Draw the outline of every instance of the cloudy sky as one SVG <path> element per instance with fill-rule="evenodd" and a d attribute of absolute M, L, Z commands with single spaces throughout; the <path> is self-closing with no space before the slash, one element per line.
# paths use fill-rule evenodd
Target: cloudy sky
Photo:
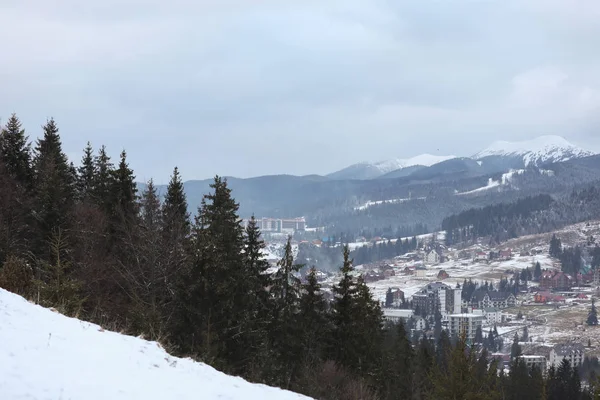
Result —
<path fill-rule="evenodd" d="M 67 154 L 78 161 L 87 140 L 97 147 L 104 143 L 115 158 L 124 147 L 139 178 L 165 182 L 174 166 L 179 165 L 185 179 L 202 179 L 218 174 L 243 177 L 279 173 L 304 174 L 330 172 L 358 161 L 410 157 L 421 153 L 471 155 L 496 140 L 515 140 L 556 133 L 579 145 L 600 152 L 600 2 L 596 0 L 301 0 L 60 0 L 0 0 L 0 116 L 3 120 L 16 111 L 31 137 L 36 137 L 48 116 L 57 119 Z"/>

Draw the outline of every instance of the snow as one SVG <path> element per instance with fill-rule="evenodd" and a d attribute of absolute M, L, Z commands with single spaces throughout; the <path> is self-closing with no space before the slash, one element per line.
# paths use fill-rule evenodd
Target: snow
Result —
<path fill-rule="evenodd" d="M 465 195 L 478 193 L 492 189 L 497 187 L 501 185 L 499 181 L 495 181 L 491 178 L 489 178 L 488 183 L 486 186 L 482 187 L 469 191 L 464 192 L 456 193 L 456 195 Z"/>
<path fill-rule="evenodd" d="M 21 297 L 0 289 L 0 343 L 5 344 L 0 349 L 0 398 L 13 400 L 26 399 L 44 400 L 69 399 L 101 400 L 140 399 L 148 400 L 159 399 L 266 399 L 308 399 L 301 395 L 264 385 L 252 384 L 240 378 L 226 375 L 205 364 L 170 356 L 156 343 L 104 330 L 99 326 L 68 317 L 30 303 Z"/>
<path fill-rule="evenodd" d="M 388 204 L 396 204 L 410 201 L 415 200 L 426 200 L 426 197 L 420 197 L 416 198 L 403 198 L 384 200 L 373 201 L 369 201 L 364 204 L 360 206 L 355 207 L 354 210 L 364 210 L 370 207 L 375 205 Z"/>
<path fill-rule="evenodd" d="M 480 159 L 487 156 L 521 156 L 526 166 L 531 164 L 536 165 L 547 162 L 557 162 L 566 161 L 573 158 L 579 158 L 593 155 L 594 153 L 580 148 L 572 144 L 562 137 L 554 135 L 547 135 L 538 137 L 534 139 L 516 142 L 500 141 L 495 142 L 487 148 L 472 157 L 475 159 Z"/>
<path fill-rule="evenodd" d="M 523 169 L 515 170 L 511 169 L 509 172 L 502 174 L 500 181 L 495 181 L 491 178 L 489 178 L 487 185 L 476 189 L 464 192 L 459 192 L 455 191 L 455 195 L 464 195 L 475 194 L 483 192 L 501 186 L 509 186 L 512 182 L 514 176 L 523 174 L 526 171 Z M 553 171 L 549 170 L 539 170 L 540 174 L 545 175 L 549 175 L 553 174 Z"/>
<path fill-rule="evenodd" d="M 452 155 L 448 156 L 440 156 L 428 154 L 423 154 L 407 159 L 394 159 L 371 163 L 364 163 L 366 164 L 370 164 L 380 170 L 382 174 L 385 174 L 397 170 L 413 166 L 421 165 L 422 166 L 428 167 L 441 162 L 452 159 L 457 157 Z"/>

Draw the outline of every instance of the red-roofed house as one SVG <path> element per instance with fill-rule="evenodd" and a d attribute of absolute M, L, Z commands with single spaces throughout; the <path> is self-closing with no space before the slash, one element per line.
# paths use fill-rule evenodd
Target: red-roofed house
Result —
<path fill-rule="evenodd" d="M 537 292 L 535 296 L 535 300 L 533 300 L 537 303 L 558 302 L 565 302 L 565 298 L 562 296 L 558 295 L 548 292 Z"/>

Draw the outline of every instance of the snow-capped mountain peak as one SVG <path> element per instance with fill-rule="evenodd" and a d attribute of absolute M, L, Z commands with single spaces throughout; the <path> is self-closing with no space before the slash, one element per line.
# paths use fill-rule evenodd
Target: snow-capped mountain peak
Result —
<path fill-rule="evenodd" d="M 365 163 L 367 164 L 371 164 L 380 170 L 382 174 L 388 173 L 400 169 L 418 165 L 428 167 L 443 161 L 455 158 L 457 156 L 439 156 L 428 154 L 422 154 L 420 155 L 406 159 L 395 159 L 382 161 L 374 163 Z"/>
<path fill-rule="evenodd" d="M 554 135 L 547 135 L 528 140 L 516 142 L 500 141 L 495 142 L 487 148 L 473 156 L 474 159 L 478 160 L 488 156 L 505 156 L 522 157 L 525 165 L 537 165 L 550 162 L 560 162 L 567 161 L 574 158 L 580 158 L 593 155 L 594 153 L 583 149 L 572 144 L 562 137 Z"/>
<path fill-rule="evenodd" d="M 373 179 L 384 175 L 393 171 L 415 166 L 429 167 L 440 162 L 455 158 L 455 156 L 439 156 L 428 154 L 423 154 L 407 159 L 394 159 L 375 162 L 363 162 L 352 165 L 341 170 L 328 175 L 328 177 L 335 179 Z"/>

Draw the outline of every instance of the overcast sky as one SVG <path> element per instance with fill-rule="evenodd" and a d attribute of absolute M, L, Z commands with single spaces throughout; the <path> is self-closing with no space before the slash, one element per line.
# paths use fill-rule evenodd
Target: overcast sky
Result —
<path fill-rule="evenodd" d="M 0 0 L 0 117 L 4 120 L 15 111 L 32 138 L 38 136 L 47 117 L 56 118 L 67 154 L 78 163 L 87 140 L 96 147 L 105 143 L 114 159 L 124 147 L 139 178 L 165 182 L 176 164 L 186 180 L 207 178 L 217 174 L 243 177 L 279 173 L 302 174 L 331 172 L 359 161 L 410 157 L 421 153 L 471 155 L 497 140 L 515 140 L 556 133 L 581 146 L 600 152 L 600 2 L 596 0 L 500 0 L 496 1 L 358 0 L 85 0 Z"/>

